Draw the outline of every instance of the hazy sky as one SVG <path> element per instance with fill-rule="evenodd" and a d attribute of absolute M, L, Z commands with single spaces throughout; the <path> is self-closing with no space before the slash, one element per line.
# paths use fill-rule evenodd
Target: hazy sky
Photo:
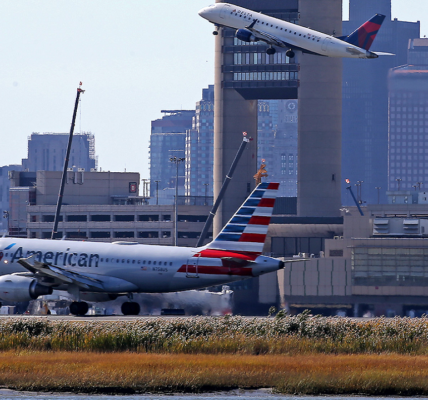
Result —
<path fill-rule="evenodd" d="M 214 0 L 0 0 L 0 52 L 2 59 L 0 66 L 0 138 L 1 148 L 0 165 L 19 164 L 27 154 L 27 138 L 33 132 L 69 132 L 77 85 L 82 81 L 84 90 L 75 131 L 92 132 L 95 136 L 99 165 L 103 170 L 140 172 L 142 178 L 149 178 L 148 148 L 151 120 L 161 117 L 161 109 L 193 109 L 200 98 L 202 89 L 214 81 L 214 41 L 211 24 L 199 17 L 197 11 Z M 392 0 L 392 17 L 409 21 L 421 20 L 421 36 L 428 35 L 428 0 Z"/>

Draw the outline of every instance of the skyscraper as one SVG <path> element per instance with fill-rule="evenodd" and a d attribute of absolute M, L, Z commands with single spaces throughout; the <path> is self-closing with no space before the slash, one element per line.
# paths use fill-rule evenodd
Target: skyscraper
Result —
<path fill-rule="evenodd" d="M 176 166 L 170 162 L 170 158 L 175 156 L 181 158 L 185 156 L 185 149 L 186 131 L 192 128 L 192 121 L 195 114 L 195 110 L 161 110 L 164 115 L 161 119 L 152 121 L 151 125 L 150 148 L 150 196 L 155 198 L 157 189 L 161 190 L 175 187 L 176 173 Z M 178 182 L 180 195 L 184 194 L 184 185 L 185 169 L 184 162 L 178 164 Z"/>
<path fill-rule="evenodd" d="M 203 89 L 202 95 L 202 99 L 196 103 L 196 110 L 192 125 L 192 129 L 187 130 L 186 134 L 185 155 L 186 159 L 185 186 L 185 192 L 186 196 L 213 196 L 213 157 L 214 107 L 214 86 L 209 84 L 209 88 Z"/>
<path fill-rule="evenodd" d="M 424 39 L 414 39 L 409 41 L 408 54 L 408 64 L 391 70 L 389 76 L 389 144 L 388 167 L 388 191 L 421 189 L 422 184 L 426 188 L 428 184 L 428 50 L 428 39 Z"/>
<path fill-rule="evenodd" d="M 409 39 L 416 38 L 420 36 L 420 22 L 403 22 L 395 19 L 391 22 L 391 0 L 350 0 L 350 20 L 343 22 L 343 35 L 349 34 L 376 13 L 381 13 L 387 16 L 372 46 L 372 50 L 395 53 L 395 56 L 386 56 L 371 60 L 343 60 L 343 103 L 342 126 L 342 173 L 343 179 L 350 179 L 352 184 L 362 180 L 362 200 L 368 203 L 377 203 L 377 192 L 376 187 L 380 187 L 381 201 L 386 201 L 385 193 L 388 185 L 388 92 L 387 79 L 389 69 L 407 63 L 407 44 Z M 346 187 L 345 182 L 342 182 L 342 198 L 345 205 L 353 204 Z"/>

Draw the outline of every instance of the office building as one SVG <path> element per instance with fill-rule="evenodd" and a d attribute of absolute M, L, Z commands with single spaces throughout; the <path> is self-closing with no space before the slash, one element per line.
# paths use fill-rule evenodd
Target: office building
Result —
<path fill-rule="evenodd" d="M 196 103 L 196 108 L 195 115 L 192 122 L 192 129 L 186 131 L 185 154 L 185 192 L 186 196 L 197 196 L 212 197 L 213 193 L 213 159 L 214 153 L 213 149 L 214 115 L 214 86 L 209 84 L 209 88 L 203 89 L 202 95 L 202 99 Z"/>
<path fill-rule="evenodd" d="M 372 50 L 390 52 L 396 56 L 386 56 L 371 60 L 343 59 L 343 66 L 342 165 L 342 195 L 343 205 L 353 205 L 352 197 L 346 189 L 345 178 L 350 179 L 352 185 L 362 180 L 362 201 L 375 204 L 378 200 L 378 193 L 376 187 L 380 187 L 380 202 L 386 202 L 385 193 L 388 187 L 388 71 L 393 68 L 407 63 L 407 49 L 409 39 L 420 37 L 420 22 L 403 22 L 396 19 L 391 20 L 391 0 L 350 0 L 349 6 L 350 10 L 349 21 L 343 21 L 343 35 L 349 34 L 378 12 L 387 16 L 372 46 Z"/>
<path fill-rule="evenodd" d="M 163 201 L 164 197 L 168 199 L 164 201 L 172 203 L 174 194 L 168 189 L 174 189 L 177 173 L 175 164 L 170 161 L 171 157 L 185 158 L 185 153 L 186 131 L 192 129 L 193 118 L 195 115 L 195 110 L 161 110 L 164 115 L 161 119 L 152 121 L 151 125 L 150 148 L 150 197 L 154 198 L 158 195 L 158 201 Z M 184 196 L 185 172 L 185 163 L 181 162 L 178 166 L 178 180 L 179 194 Z"/>
<path fill-rule="evenodd" d="M 428 46 L 428 38 L 410 40 L 408 48 L 408 64 L 391 70 L 389 76 L 389 142 L 388 165 L 388 191 L 399 191 L 420 190 L 423 185 L 428 185 Z"/>
<path fill-rule="evenodd" d="M 61 171 L 63 170 L 66 151 L 69 138 L 69 133 L 32 133 L 28 141 L 28 154 L 27 158 L 22 160 L 22 166 L 24 171 L 36 171 L 40 170 L 51 171 Z M 72 144 L 69 162 L 69 167 L 74 167 L 82 169 L 86 171 L 96 170 L 97 166 L 97 159 L 95 153 L 95 139 L 93 134 L 89 133 L 78 133 L 73 135 L 73 139 Z"/>

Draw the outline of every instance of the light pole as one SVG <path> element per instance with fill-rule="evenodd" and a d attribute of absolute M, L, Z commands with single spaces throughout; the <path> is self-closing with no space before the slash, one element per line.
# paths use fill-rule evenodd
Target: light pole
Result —
<path fill-rule="evenodd" d="M 380 204 L 380 191 L 381 187 L 375 187 L 376 191 L 377 189 L 378 204 Z"/>
<path fill-rule="evenodd" d="M 160 180 L 155 180 L 156 186 L 156 205 L 158 205 L 158 188 Z"/>
<path fill-rule="evenodd" d="M 356 183 L 357 189 L 357 193 L 358 201 L 361 205 L 363 203 L 362 198 L 362 185 L 363 181 L 357 181 L 357 185 Z M 359 192 L 358 190 L 359 188 Z"/>
<path fill-rule="evenodd" d="M 176 174 L 175 191 L 174 212 L 174 246 L 177 246 L 177 237 L 178 225 L 177 221 L 178 217 L 177 213 L 178 193 L 178 173 L 179 163 L 185 161 L 185 157 L 178 157 L 174 156 L 169 158 L 169 161 L 176 164 Z"/>
<path fill-rule="evenodd" d="M 397 183 L 398 191 L 400 191 L 401 183 L 402 179 L 400 178 L 396 178 Z"/>

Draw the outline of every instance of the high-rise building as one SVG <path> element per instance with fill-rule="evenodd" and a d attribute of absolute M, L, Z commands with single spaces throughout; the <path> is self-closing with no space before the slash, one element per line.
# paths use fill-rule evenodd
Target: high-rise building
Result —
<path fill-rule="evenodd" d="M 170 158 L 175 157 L 181 158 L 185 157 L 185 151 L 186 131 L 192 128 L 192 122 L 196 112 L 193 110 L 161 110 L 164 115 L 161 119 L 152 121 L 151 125 L 150 148 L 150 196 L 155 197 L 164 190 L 175 188 L 176 174 L 177 176 L 176 165 L 170 161 Z M 184 192 L 185 162 L 178 163 L 178 180 L 179 194 L 183 196 Z"/>
<path fill-rule="evenodd" d="M 32 133 L 28 141 L 28 154 L 27 159 L 22 160 L 23 170 L 35 172 L 40 170 L 49 171 L 60 171 L 63 169 L 65 156 L 69 137 L 69 133 Z M 69 166 L 83 169 L 88 172 L 97 168 L 97 159 L 95 155 L 95 139 L 93 134 L 89 133 L 73 134 L 73 138 L 69 162 Z"/>
<path fill-rule="evenodd" d="M 408 50 L 408 64 L 391 70 L 389 76 L 389 144 L 388 167 L 388 191 L 402 190 L 407 191 L 415 189 L 420 190 L 422 185 L 428 186 L 428 47 L 428 38 L 410 40 Z"/>
<path fill-rule="evenodd" d="M 185 192 L 186 196 L 199 196 L 212 197 L 213 193 L 213 157 L 214 153 L 213 149 L 214 115 L 214 86 L 209 84 L 209 88 L 203 89 L 202 99 L 196 103 L 196 109 L 192 124 L 192 128 L 186 132 L 185 157 L 186 157 L 185 166 L 186 170 L 185 175 Z"/>
<path fill-rule="evenodd" d="M 395 56 L 386 56 L 371 60 L 343 59 L 343 101 L 342 124 L 342 198 L 344 205 L 354 204 L 345 185 L 344 178 L 350 179 L 352 184 L 362 181 L 362 201 L 369 203 L 378 203 L 378 192 L 376 188 L 380 186 L 381 202 L 386 202 L 385 194 L 388 184 L 388 89 L 387 82 L 388 72 L 391 68 L 406 64 L 407 58 L 407 46 L 409 39 L 418 38 L 420 34 L 420 22 L 403 22 L 396 19 L 391 21 L 391 0 L 350 0 L 350 12 L 349 21 L 343 21 L 343 35 L 348 35 L 363 23 L 377 13 L 385 14 L 386 18 L 372 46 L 372 50 L 395 53 Z"/>
<path fill-rule="evenodd" d="M 297 197 L 297 121 L 298 115 L 297 108 L 298 100 L 264 100 L 259 102 L 258 123 L 258 164 L 264 163 L 270 180 L 280 182 L 278 196 L 283 197 Z"/>

